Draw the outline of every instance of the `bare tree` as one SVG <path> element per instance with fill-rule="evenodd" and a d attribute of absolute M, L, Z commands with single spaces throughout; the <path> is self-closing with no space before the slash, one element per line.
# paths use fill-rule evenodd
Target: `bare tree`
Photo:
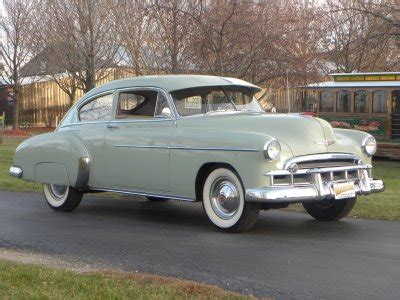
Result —
<path fill-rule="evenodd" d="M 327 59 L 334 63 L 336 71 L 343 72 L 385 70 L 390 63 L 387 59 L 387 56 L 382 55 L 389 46 L 391 41 L 388 24 L 380 19 L 374 17 L 364 11 L 368 6 L 368 9 L 373 9 L 372 2 L 365 3 L 352 0 L 345 0 L 333 1 L 329 0 L 326 4 L 326 12 L 322 25 L 325 30 L 325 35 L 323 40 L 323 44 L 327 50 Z"/>
<path fill-rule="evenodd" d="M 166 73 L 176 74 L 185 71 L 189 71 L 192 67 L 192 59 L 191 44 L 193 36 L 192 31 L 193 25 L 190 18 L 185 12 L 188 9 L 190 1 L 184 0 L 153 0 L 149 6 L 151 19 L 153 24 L 150 37 L 151 41 L 147 43 L 148 48 L 153 65 L 158 69 Z"/>
<path fill-rule="evenodd" d="M 112 13 L 114 14 L 116 22 L 116 32 L 118 33 L 121 47 L 120 51 L 121 61 L 123 64 L 129 66 L 134 72 L 136 76 L 142 75 L 144 70 L 147 73 L 151 73 L 152 66 L 149 57 L 148 45 L 151 44 L 151 37 L 153 25 L 147 2 L 139 0 L 116 0 L 116 3 L 113 7 Z"/>
<path fill-rule="evenodd" d="M 19 104 L 23 78 L 21 75 L 21 69 L 34 54 L 30 46 L 30 35 L 29 33 L 32 29 L 32 22 L 35 12 L 34 5 L 34 1 L 30 0 L 4 0 L 4 4 L 5 14 L 0 16 L 0 35 L 4 36 L 0 41 L 0 57 L 2 58 L 4 65 L 4 70 L 2 77 L 5 82 L 13 86 L 14 112 L 13 120 L 14 118 L 13 128 L 18 130 L 19 124 Z"/>
<path fill-rule="evenodd" d="M 87 92 L 96 86 L 96 82 L 101 80 L 108 76 L 110 68 L 116 65 L 116 59 L 119 48 L 114 29 L 115 20 L 110 12 L 112 8 L 113 2 L 104 0 L 73 0 L 69 1 L 55 0 L 46 0 L 47 12 L 47 29 L 46 36 L 49 47 L 54 49 L 53 54 L 55 61 L 59 68 L 63 69 L 68 76 L 74 78 L 68 83 L 78 84 L 78 88 Z M 65 79 L 61 80 L 65 83 Z"/>

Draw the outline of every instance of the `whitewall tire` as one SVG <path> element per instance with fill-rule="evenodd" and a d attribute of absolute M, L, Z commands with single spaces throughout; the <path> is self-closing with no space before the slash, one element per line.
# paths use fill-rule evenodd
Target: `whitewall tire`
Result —
<path fill-rule="evenodd" d="M 50 184 L 43 184 L 43 190 L 46 202 L 53 209 L 57 211 L 61 211 L 66 212 L 71 211 L 78 207 L 82 199 L 83 193 L 71 187 L 67 186 L 58 185 Z"/>
<path fill-rule="evenodd" d="M 241 232 L 249 230 L 255 223 L 258 217 L 260 208 L 258 204 L 247 202 L 245 201 L 244 190 L 243 186 L 239 177 L 234 171 L 227 168 L 217 168 L 210 172 L 203 185 L 203 207 L 210 221 L 221 230 L 233 232 Z"/>

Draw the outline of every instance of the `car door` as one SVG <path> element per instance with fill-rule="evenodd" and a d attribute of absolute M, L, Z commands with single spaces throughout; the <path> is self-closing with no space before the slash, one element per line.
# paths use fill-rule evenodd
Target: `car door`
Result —
<path fill-rule="evenodd" d="M 90 98 L 86 101 L 82 103 L 78 109 L 78 118 L 77 122 L 70 125 L 67 128 L 63 129 L 79 136 L 87 148 L 90 156 L 90 171 L 89 186 L 96 187 L 103 187 L 106 183 L 103 175 L 104 165 L 103 143 L 106 126 L 111 119 L 114 94 L 114 91 L 109 91 L 104 93 L 98 94 Z"/>
<path fill-rule="evenodd" d="M 163 91 L 151 88 L 121 90 L 116 93 L 114 105 L 114 116 L 107 126 L 104 139 L 105 167 L 105 175 L 108 179 L 108 187 L 113 189 L 166 192 L 170 192 L 170 152 L 169 147 L 172 134 L 176 127 L 172 112 L 167 96 Z"/>

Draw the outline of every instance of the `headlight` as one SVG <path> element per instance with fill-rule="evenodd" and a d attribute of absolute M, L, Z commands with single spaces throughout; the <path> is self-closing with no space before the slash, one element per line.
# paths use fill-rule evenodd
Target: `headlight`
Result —
<path fill-rule="evenodd" d="M 278 141 L 276 140 L 271 140 L 264 145 L 264 151 L 263 151 L 265 159 L 273 160 L 277 159 L 279 156 L 281 151 L 281 147 Z"/>
<path fill-rule="evenodd" d="M 376 153 L 377 148 L 377 144 L 375 139 L 373 136 L 369 136 L 365 138 L 362 143 L 362 149 L 367 155 L 372 156 Z"/>

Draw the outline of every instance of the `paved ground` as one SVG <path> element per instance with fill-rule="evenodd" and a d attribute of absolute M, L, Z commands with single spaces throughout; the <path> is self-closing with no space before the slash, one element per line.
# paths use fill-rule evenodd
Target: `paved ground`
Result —
<path fill-rule="evenodd" d="M 143 200 L 111 199 L 93 196 L 86 198 L 75 213 L 57 213 L 50 210 L 40 194 L 26 193 L 0 192 L 0 246 L 35 251 L 108 267 L 173 276 L 215 284 L 244 293 L 252 293 L 258 296 L 273 296 L 279 299 L 301 298 L 362 299 L 400 299 L 400 223 L 392 222 L 349 219 L 335 223 L 316 223 L 305 214 L 274 211 L 262 213 L 254 229 L 247 234 L 224 234 L 213 229 L 203 213 L 201 205 L 171 201 L 166 203 L 151 203 Z"/>

